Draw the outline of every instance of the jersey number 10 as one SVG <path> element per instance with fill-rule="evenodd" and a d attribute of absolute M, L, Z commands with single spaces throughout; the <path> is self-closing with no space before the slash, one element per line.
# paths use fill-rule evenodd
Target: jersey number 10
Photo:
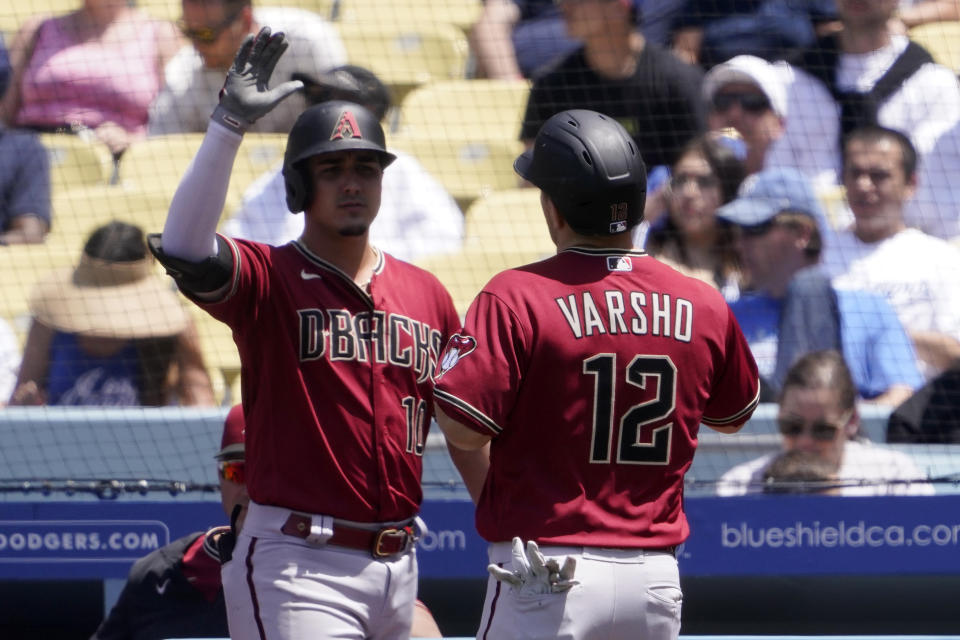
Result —
<path fill-rule="evenodd" d="M 583 361 L 583 374 L 594 376 L 594 404 L 590 463 L 610 463 L 615 423 L 618 427 L 616 463 L 629 464 L 664 465 L 669 464 L 671 439 L 673 424 L 669 423 L 655 427 L 649 426 L 661 422 L 674 411 L 676 398 L 676 367 L 668 356 L 636 355 L 625 369 L 625 382 L 645 390 L 649 382 L 656 380 L 657 392 L 653 399 L 630 407 L 619 418 L 614 415 L 614 399 L 622 384 L 618 378 L 616 354 L 598 354 Z"/>

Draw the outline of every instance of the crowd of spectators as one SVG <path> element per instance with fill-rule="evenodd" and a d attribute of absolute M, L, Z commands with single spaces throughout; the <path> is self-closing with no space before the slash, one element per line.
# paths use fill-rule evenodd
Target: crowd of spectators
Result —
<path fill-rule="evenodd" d="M 842 354 L 854 382 L 857 400 L 895 408 L 920 388 L 954 372 L 960 355 L 960 296 L 955 287 L 960 266 L 960 190 L 952 178 L 960 164 L 960 87 L 956 74 L 909 38 L 911 28 L 939 20 L 960 21 L 960 2 L 952 0 L 807 0 L 485 0 L 475 23 L 464 28 L 473 63 L 467 76 L 528 82 L 529 95 L 521 122 L 504 122 L 504 137 L 530 145 L 543 121 L 564 108 L 590 108 L 616 118 L 631 133 L 650 171 L 646 220 L 637 239 L 654 256 L 720 290 L 736 312 L 764 374 L 766 400 L 781 398 L 790 366 L 809 352 L 830 348 Z M 245 37 L 266 25 L 285 32 L 290 45 L 274 73 L 275 81 L 302 80 L 306 88 L 253 125 L 252 133 L 285 133 L 305 106 L 335 97 L 366 103 L 389 128 L 391 113 L 404 108 L 384 79 L 353 63 L 337 30 L 336 17 L 291 7 L 259 7 L 247 0 L 183 0 L 178 21 L 159 19 L 134 3 L 117 0 L 85 0 L 70 14 L 31 16 L 5 38 L 10 54 L 0 50 L 0 244 L 41 243 L 63 211 L 51 212 L 50 166 L 38 134 L 80 135 L 105 146 L 121 164 L 123 151 L 145 137 L 204 132 L 233 55 Z M 214 396 L 188 315 L 163 338 L 185 337 L 153 370 L 151 388 L 138 387 L 137 357 L 123 365 L 127 383 L 86 386 L 93 366 L 94 338 L 114 340 L 104 357 L 135 350 L 133 335 L 84 335 L 84 330 L 54 323 L 40 290 L 64 305 L 78 278 L 98 279 L 124 236 L 117 226 L 103 255 L 86 252 L 69 276 L 37 283 L 22 366 L 4 366 L 0 394 L 12 404 L 66 403 L 213 404 Z M 401 258 L 415 260 L 433 251 L 456 251 L 463 237 L 464 217 L 442 183 L 428 174 L 414 157 L 401 153 L 384 182 L 385 203 L 372 232 L 375 244 Z M 282 179 L 276 166 L 247 186 L 243 206 L 226 217 L 225 233 L 280 243 L 296 238 L 303 224 L 285 211 Z M 142 312 L 143 322 L 159 322 L 165 296 L 158 293 Z M 7 364 L 19 358 L 13 337 L 2 350 Z M 824 199 L 840 193 L 839 205 L 826 209 Z M 83 366 L 66 363 L 83 350 Z"/>

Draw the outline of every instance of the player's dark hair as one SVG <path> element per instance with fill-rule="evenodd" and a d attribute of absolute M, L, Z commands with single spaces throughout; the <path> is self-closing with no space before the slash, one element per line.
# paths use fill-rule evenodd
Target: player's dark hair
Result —
<path fill-rule="evenodd" d="M 808 390 L 823 389 L 832 389 L 837 395 L 840 410 L 853 410 L 856 404 L 857 392 L 851 373 L 842 355 L 837 350 L 821 350 L 805 354 L 792 365 L 785 376 L 780 395 L 781 401 L 791 388 Z"/>
<path fill-rule="evenodd" d="M 82 251 L 88 256 L 111 262 L 131 262 L 144 259 L 147 255 L 147 250 L 144 233 L 140 227 L 119 221 L 113 221 L 96 229 L 88 238 Z"/>
<path fill-rule="evenodd" d="M 878 125 L 866 125 L 852 130 L 844 139 L 842 153 L 844 167 L 846 164 L 850 142 L 856 141 L 868 144 L 874 144 L 884 141 L 892 141 L 901 148 L 901 163 L 905 178 L 910 181 L 914 178 L 918 163 L 918 155 L 915 147 L 908 136 L 898 130 Z"/>

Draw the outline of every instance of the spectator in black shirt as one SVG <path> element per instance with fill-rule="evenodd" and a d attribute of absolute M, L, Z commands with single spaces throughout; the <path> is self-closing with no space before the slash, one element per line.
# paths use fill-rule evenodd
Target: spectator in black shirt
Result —
<path fill-rule="evenodd" d="M 705 129 L 705 120 L 700 92 L 702 72 L 695 67 L 684 63 L 667 51 L 647 41 L 634 26 L 635 8 L 630 0 L 562 0 L 560 4 L 569 36 L 582 40 L 582 46 L 552 66 L 533 83 L 520 136 L 529 147 L 543 122 L 556 113 L 568 109 L 591 109 L 614 118 L 622 124 L 633 137 L 648 167 L 673 164 L 680 150 L 688 141 Z"/>

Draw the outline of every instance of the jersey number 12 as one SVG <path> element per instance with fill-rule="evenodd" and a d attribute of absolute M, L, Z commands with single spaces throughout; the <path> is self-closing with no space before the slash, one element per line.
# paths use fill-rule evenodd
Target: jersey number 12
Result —
<path fill-rule="evenodd" d="M 594 376 L 594 404 L 590 463 L 610 463 L 614 432 L 618 434 L 617 441 L 616 463 L 629 464 L 664 465 L 669 464 L 671 439 L 673 424 L 669 423 L 654 427 L 649 425 L 660 423 L 674 411 L 676 396 L 676 367 L 668 356 L 636 355 L 625 369 L 625 383 L 644 389 L 653 381 L 657 386 L 656 396 L 651 400 L 631 406 L 619 417 L 614 415 L 615 395 L 621 384 L 618 378 L 616 354 L 598 354 L 583 361 L 583 374 Z"/>

